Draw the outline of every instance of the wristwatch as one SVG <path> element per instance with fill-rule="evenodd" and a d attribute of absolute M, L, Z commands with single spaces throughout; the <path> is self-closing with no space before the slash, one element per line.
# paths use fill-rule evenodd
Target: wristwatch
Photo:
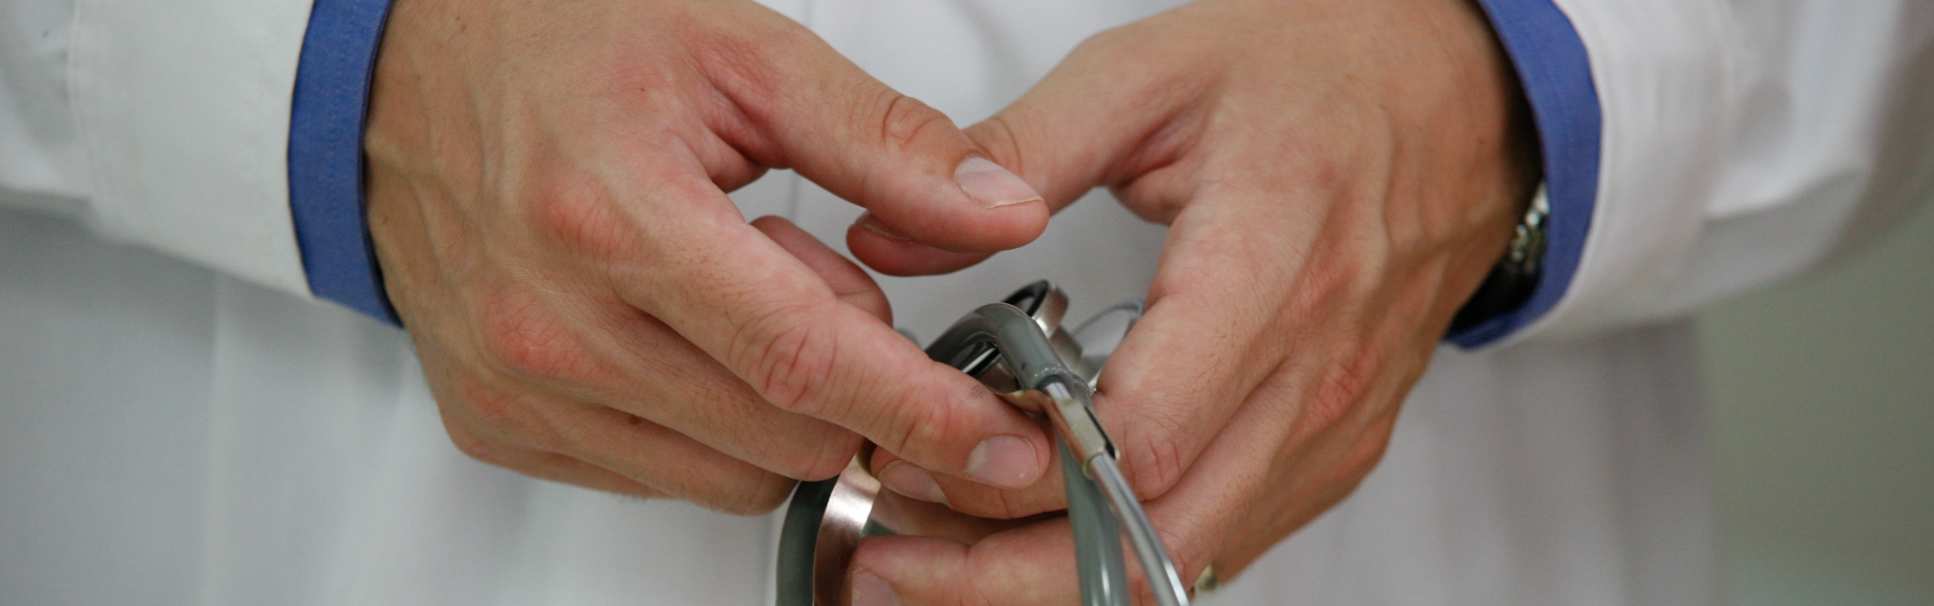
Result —
<path fill-rule="evenodd" d="M 1525 304 L 1535 290 L 1541 276 L 1542 263 L 1546 248 L 1546 226 L 1549 215 L 1549 200 L 1542 186 L 1533 197 L 1520 221 L 1515 227 L 1505 254 L 1493 268 L 1479 288 L 1454 317 L 1451 330 L 1456 333 Z"/>

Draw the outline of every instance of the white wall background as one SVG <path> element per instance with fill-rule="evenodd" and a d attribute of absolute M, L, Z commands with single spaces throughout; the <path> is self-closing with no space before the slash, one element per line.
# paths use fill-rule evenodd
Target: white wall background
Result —
<path fill-rule="evenodd" d="M 1810 276 L 1709 309 L 1700 318 L 1704 365 L 1716 408 L 1716 491 L 1726 603 L 1744 605 L 1934 605 L 1934 208 L 1922 208 L 1899 230 L 1874 246 Z"/>

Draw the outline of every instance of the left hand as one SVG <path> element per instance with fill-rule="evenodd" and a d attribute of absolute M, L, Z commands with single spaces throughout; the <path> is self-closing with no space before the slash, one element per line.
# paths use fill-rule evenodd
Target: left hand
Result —
<path fill-rule="evenodd" d="M 1464 0 L 1393 1 L 1319 0 L 1288 2 L 1226 0 L 1195 3 L 1088 39 L 1027 95 L 969 133 L 1003 165 L 1016 170 L 1057 209 L 1097 186 L 1109 186 L 1131 211 L 1171 226 L 1145 316 L 1105 368 L 1096 407 L 1121 452 L 1123 464 L 1188 582 L 1210 565 L 1227 581 L 1278 541 L 1348 495 L 1382 456 L 1400 404 L 1429 361 L 1452 317 L 1497 260 L 1538 179 L 1534 139 L 1511 67 L 1475 4 Z M 1077 601 L 1071 536 L 1064 518 L 1054 517 L 960 544 L 915 536 L 868 540 L 856 558 L 854 585 L 859 602 L 967 604 L 1065 604 Z M 999 491 L 933 474 L 881 452 L 872 466 L 894 491 L 978 516 L 1012 518 L 1064 509 L 1059 467 L 1028 489 Z M 849 231 L 849 246 L 862 261 L 891 274 L 949 271 L 979 259 L 879 235 L 896 227 L 873 218 Z"/>

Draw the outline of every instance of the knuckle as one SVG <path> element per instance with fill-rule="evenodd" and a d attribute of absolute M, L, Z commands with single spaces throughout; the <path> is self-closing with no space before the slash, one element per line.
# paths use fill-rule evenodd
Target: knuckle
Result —
<path fill-rule="evenodd" d="M 864 441 L 860 436 L 841 431 L 837 436 L 826 439 L 815 440 L 812 454 L 801 460 L 799 467 L 786 475 L 790 477 L 806 481 L 818 481 L 836 476 L 845 470 L 862 448 Z"/>
<path fill-rule="evenodd" d="M 847 294 L 842 297 L 845 302 L 865 311 L 871 315 L 890 325 L 892 321 L 892 313 L 890 301 L 882 290 L 876 286 L 861 291 Z"/>
<path fill-rule="evenodd" d="M 523 403 L 509 392 L 486 385 L 479 381 L 470 381 L 458 387 L 458 404 L 468 411 L 470 415 L 485 427 L 501 430 L 522 425 L 525 416 Z"/>
<path fill-rule="evenodd" d="M 952 130 L 955 126 L 947 116 L 918 100 L 893 90 L 882 87 L 877 100 L 872 106 L 876 108 L 879 123 L 875 138 L 895 150 L 905 151 L 915 146 L 921 134 L 931 129 Z"/>
<path fill-rule="evenodd" d="M 618 210 L 615 198 L 606 185 L 593 178 L 580 176 L 555 176 L 536 180 L 536 184 L 522 194 L 520 199 L 529 224 L 535 228 L 540 238 L 563 252 L 592 259 L 616 259 L 627 255 L 638 241 L 625 218 Z"/>
<path fill-rule="evenodd" d="M 1389 435 L 1387 430 L 1377 435 L 1369 436 L 1359 441 L 1347 456 L 1344 469 L 1352 479 L 1360 479 L 1365 477 L 1378 466 L 1387 453 L 1389 442 Z"/>
<path fill-rule="evenodd" d="M 482 361 L 491 369 L 512 377 L 542 380 L 579 378 L 588 375 L 594 364 L 565 325 L 556 318 L 535 295 L 519 291 L 506 291 L 489 297 L 482 305 L 478 328 Z"/>
<path fill-rule="evenodd" d="M 1361 301 L 1369 297 L 1376 286 L 1379 261 L 1374 251 L 1353 251 L 1342 254 L 1332 254 L 1339 251 L 1318 250 L 1313 261 L 1304 264 L 1302 275 L 1296 278 L 1296 285 L 1290 301 L 1290 313 L 1297 317 L 1331 317 L 1337 315 L 1336 310 L 1354 308 L 1353 301 Z"/>
<path fill-rule="evenodd" d="M 736 490 L 729 491 L 711 504 L 716 508 L 729 514 L 747 516 L 760 515 L 772 512 L 787 501 L 797 482 L 779 475 L 762 473 L 754 480 Z"/>
<path fill-rule="evenodd" d="M 1319 142 L 1298 138 L 1294 140 L 1276 141 L 1274 152 L 1289 160 L 1283 171 L 1275 176 L 1274 188 L 1282 192 L 1297 187 L 1313 190 L 1326 197 L 1341 198 L 1357 197 L 1360 193 L 1359 176 L 1365 173 L 1352 159 Z"/>
<path fill-rule="evenodd" d="M 489 464 L 497 465 L 500 458 L 495 449 L 487 444 L 483 439 L 472 433 L 454 428 L 446 427 L 446 432 L 453 446 L 462 454 L 472 459 Z"/>
<path fill-rule="evenodd" d="M 1052 496 L 1028 493 L 1035 488 L 1019 490 L 1003 490 L 971 484 L 949 487 L 946 492 L 947 506 L 960 513 L 978 518 L 994 520 L 1016 520 L 1044 512 L 1065 509 L 1066 505 L 1059 483 L 1053 483 Z"/>
<path fill-rule="evenodd" d="M 973 409 L 976 400 L 982 396 L 985 388 L 976 382 L 966 381 L 949 382 L 946 393 L 940 394 L 941 400 L 930 405 L 923 405 L 922 400 L 933 401 L 917 389 L 918 382 L 908 381 L 884 401 L 899 415 L 894 434 L 885 438 L 894 443 L 889 450 L 904 456 L 911 449 L 925 445 L 944 444 L 957 439 L 962 420 L 958 418 L 961 411 Z"/>
<path fill-rule="evenodd" d="M 1181 425 L 1160 415 L 1145 415 L 1143 419 L 1124 432 L 1124 440 L 1117 445 L 1123 457 L 1125 473 L 1136 492 L 1143 499 L 1157 498 L 1165 494 L 1179 482 L 1186 467 L 1185 450 L 1180 442 L 1183 433 Z"/>
<path fill-rule="evenodd" d="M 1313 431 L 1335 426 L 1350 416 L 1352 412 L 1362 408 L 1362 402 L 1371 392 L 1380 363 L 1379 356 L 1370 348 L 1359 345 L 1344 352 L 1340 363 L 1331 366 L 1323 374 L 1302 416 L 1304 424 Z"/>
<path fill-rule="evenodd" d="M 990 508 L 983 513 L 976 513 L 984 517 L 1007 520 L 1020 518 L 1038 513 L 1025 507 L 1021 494 L 1015 491 L 1003 490 L 997 490 L 992 493 L 995 498 L 991 500 Z"/>
<path fill-rule="evenodd" d="M 479 426 L 488 430 L 494 436 L 525 446 L 543 448 L 559 443 L 560 436 L 532 399 L 521 393 L 496 387 L 479 380 L 468 380 L 457 385 L 455 405 L 463 409 L 468 417 Z"/>
<path fill-rule="evenodd" d="M 750 382 L 769 403 L 783 410 L 815 416 L 827 402 L 821 395 L 828 385 L 837 360 L 839 345 L 838 331 L 830 330 L 811 319 L 818 310 L 802 305 L 780 305 L 739 328 L 739 338 L 734 339 L 735 366 L 748 369 Z"/>

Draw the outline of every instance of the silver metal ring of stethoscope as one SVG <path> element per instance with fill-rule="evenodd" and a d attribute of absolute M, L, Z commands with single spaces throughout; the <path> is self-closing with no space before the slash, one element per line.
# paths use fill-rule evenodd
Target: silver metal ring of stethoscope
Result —
<path fill-rule="evenodd" d="M 1120 536 L 1125 534 L 1159 606 L 1184 606 L 1190 597 L 1151 522 L 1120 472 L 1111 442 L 1092 412 L 1093 388 L 1106 355 L 1084 355 L 1082 342 L 1091 329 L 1109 332 L 1118 341 L 1140 314 L 1139 302 L 1108 307 L 1071 333 L 1061 326 L 1069 304 L 1065 294 L 1044 280 L 1024 287 L 998 303 L 987 304 L 962 318 L 925 350 L 931 358 L 959 368 L 1017 407 L 1043 415 L 1053 427 L 1060 453 L 1075 541 L 1082 601 L 1085 606 L 1126 606 L 1131 600 Z M 795 491 L 784 518 L 778 556 L 777 603 L 781 606 L 807 606 L 844 603 L 849 562 L 863 536 L 892 532 L 878 526 L 872 515 L 881 484 L 856 459 L 838 478 L 801 484 Z"/>

